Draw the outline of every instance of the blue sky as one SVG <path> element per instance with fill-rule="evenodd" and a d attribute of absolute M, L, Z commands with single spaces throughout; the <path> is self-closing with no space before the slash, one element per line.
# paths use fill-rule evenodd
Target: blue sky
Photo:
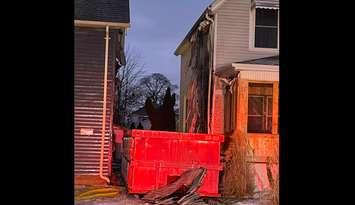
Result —
<path fill-rule="evenodd" d="M 128 31 L 126 38 L 126 43 L 131 49 L 140 54 L 144 63 L 147 74 L 157 72 L 164 74 L 174 84 L 180 85 L 180 57 L 178 57 L 173 54 L 177 46 L 182 40 L 203 11 L 213 0 L 130 0 L 131 23 L 131 27 Z"/>

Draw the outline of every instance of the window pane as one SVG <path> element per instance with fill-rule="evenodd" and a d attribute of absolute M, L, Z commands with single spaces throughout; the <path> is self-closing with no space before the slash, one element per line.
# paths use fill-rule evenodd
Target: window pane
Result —
<path fill-rule="evenodd" d="M 256 27 L 255 30 L 255 47 L 268 48 L 277 48 L 277 35 L 278 33 L 277 28 L 270 28 L 260 27 Z"/>
<path fill-rule="evenodd" d="M 278 10 L 272 9 L 263 9 L 257 8 L 256 11 L 256 25 L 271 26 L 277 26 L 278 24 Z"/>
<path fill-rule="evenodd" d="M 262 116 L 258 117 L 254 117 L 250 116 L 248 118 L 248 124 L 247 128 L 249 133 L 262 133 L 264 132 L 263 125 L 263 118 Z"/>
<path fill-rule="evenodd" d="M 273 84 L 261 83 L 249 83 L 249 87 L 248 91 L 249 95 L 254 95 L 263 96 L 267 95 L 272 96 L 273 92 Z"/>
<path fill-rule="evenodd" d="M 272 131 L 272 117 L 268 117 L 267 120 L 267 124 L 266 131 L 267 133 L 271 133 Z"/>
<path fill-rule="evenodd" d="M 273 99 L 272 95 L 273 89 L 273 84 L 259 83 L 249 83 L 248 94 L 248 122 L 247 127 L 249 133 L 272 133 L 272 113 Z"/>
<path fill-rule="evenodd" d="M 263 97 L 257 96 L 249 96 L 248 101 L 248 115 L 263 115 Z"/>
<path fill-rule="evenodd" d="M 268 100 L 267 104 L 268 102 L 268 115 L 272 115 L 272 111 L 273 105 L 272 97 L 267 97 L 267 102 Z"/>

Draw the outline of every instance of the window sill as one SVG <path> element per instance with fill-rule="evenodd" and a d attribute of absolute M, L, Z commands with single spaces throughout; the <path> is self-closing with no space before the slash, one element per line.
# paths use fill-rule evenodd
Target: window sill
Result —
<path fill-rule="evenodd" d="M 261 52 L 273 52 L 273 53 L 275 52 L 279 52 L 279 49 L 277 48 L 262 48 L 252 47 L 248 49 L 250 50 L 248 51 Z"/>
<path fill-rule="evenodd" d="M 280 134 L 265 133 L 247 133 L 247 136 L 250 137 L 265 137 L 272 138 L 280 136 L 278 135 Z"/>

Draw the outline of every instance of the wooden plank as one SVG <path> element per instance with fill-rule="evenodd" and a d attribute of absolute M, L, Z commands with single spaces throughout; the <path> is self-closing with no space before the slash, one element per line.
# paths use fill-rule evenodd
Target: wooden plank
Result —
<path fill-rule="evenodd" d="M 273 107 L 272 126 L 272 134 L 278 134 L 279 114 L 279 84 L 278 82 L 274 82 L 273 85 Z"/>
<path fill-rule="evenodd" d="M 75 178 L 75 184 L 76 186 L 81 185 L 93 185 L 102 186 L 107 185 L 106 181 L 105 181 L 102 179 L 97 175 L 76 175 Z"/>
<path fill-rule="evenodd" d="M 254 154 L 253 158 L 248 159 L 248 161 L 255 162 L 261 162 L 265 163 L 269 160 L 266 159 L 269 157 L 273 158 L 277 157 L 278 153 L 279 141 L 279 136 L 277 135 L 272 134 L 252 133 L 247 134 L 248 138 L 248 139 L 251 146 L 254 150 Z"/>
<path fill-rule="evenodd" d="M 240 79 L 239 81 L 238 79 L 238 89 L 237 87 L 238 92 L 237 105 L 236 122 L 236 126 L 237 132 L 244 133 L 246 134 L 247 133 L 247 129 L 248 109 L 248 81 Z"/>

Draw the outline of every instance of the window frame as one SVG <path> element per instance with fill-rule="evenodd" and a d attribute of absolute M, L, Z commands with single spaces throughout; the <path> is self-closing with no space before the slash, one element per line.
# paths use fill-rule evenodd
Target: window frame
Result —
<path fill-rule="evenodd" d="M 278 14 L 277 17 L 277 48 L 271 48 L 255 47 L 255 36 L 256 18 L 256 9 L 263 9 L 261 8 L 256 8 L 255 6 L 251 8 L 250 15 L 250 24 L 249 33 L 249 50 L 252 51 L 256 51 L 271 52 L 275 52 L 279 51 L 279 44 L 280 40 L 279 36 L 280 22 L 279 24 L 280 14 L 279 9 L 276 9 Z"/>
<path fill-rule="evenodd" d="M 273 127 L 274 125 L 273 118 L 274 112 L 273 107 L 274 91 L 273 93 L 274 85 L 275 84 L 268 82 L 259 82 L 249 81 L 248 84 L 247 106 L 249 106 L 249 99 L 251 97 L 259 97 L 263 99 L 263 114 L 261 115 L 249 115 L 249 107 L 247 109 L 247 113 L 246 111 L 247 117 L 247 133 L 250 134 L 273 134 Z M 250 83 L 259 84 L 268 84 L 272 85 L 272 95 L 264 95 L 252 94 L 252 96 L 250 95 L 249 91 L 249 87 Z M 249 121 L 249 117 L 261 117 L 262 119 L 262 123 L 264 128 L 264 132 L 250 132 L 248 131 Z M 268 125 L 268 118 L 271 117 L 271 128 L 269 132 L 266 132 Z M 272 110 L 270 115 L 268 106 L 269 104 L 268 99 L 271 98 L 271 108 Z"/>

